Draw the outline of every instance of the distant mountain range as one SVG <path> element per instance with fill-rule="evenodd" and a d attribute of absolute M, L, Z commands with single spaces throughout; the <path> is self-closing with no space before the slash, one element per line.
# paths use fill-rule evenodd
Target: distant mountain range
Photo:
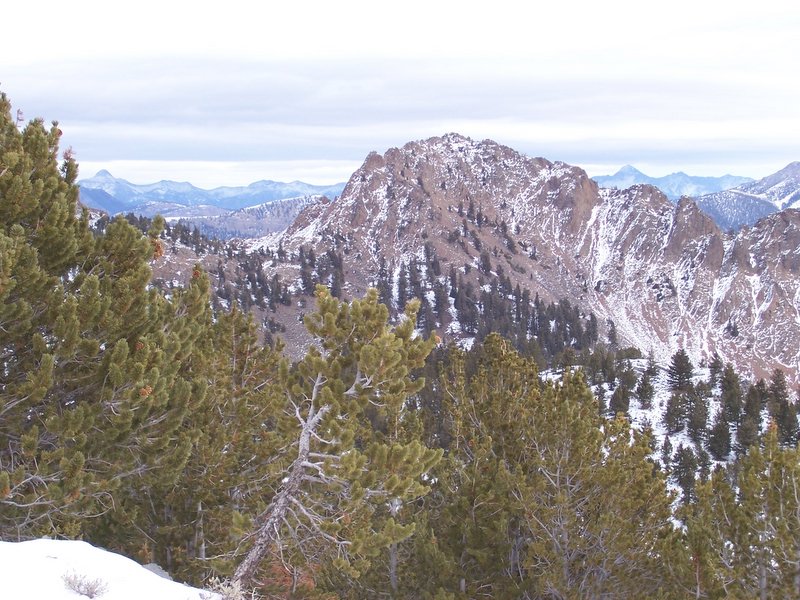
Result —
<path fill-rule="evenodd" d="M 637 184 L 647 184 L 655 186 L 660 190 L 670 199 L 674 201 L 684 196 L 696 197 L 729 189 L 753 181 L 751 178 L 731 175 L 725 175 L 721 177 L 709 177 L 691 176 L 681 172 L 674 173 L 661 177 L 650 177 L 630 165 L 626 165 L 613 175 L 596 176 L 592 178 L 602 187 L 607 188 L 626 189 Z"/>
<path fill-rule="evenodd" d="M 254 238 L 278 231 L 290 224 L 303 208 L 323 197 L 334 199 L 343 193 L 345 182 L 320 186 L 297 181 L 287 183 L 265 180 L 239 187 L 220 187 L 209 190 L 198 188 L 189 183 L 166 180 L 151 184 L 137 185 L 116 177 L 102 169 L 95 176 L 79 181 L 82 204 L 114 215 L 127 212 L 150 217 L 159 214 L 172 221 L 181 220 L 193 223 L 206 235 L 221 238 L 241 237 Z M 680 172 L 661 177 L 651 177 L 627 164 L 613 175 L 597 176 L 591 178 L 602 188 L 623 190 L 639 184 L 653 185 L 673 201 L 685 196 L 692 197 L 700 209 L 712 218 L 722 231 L 736 231 L 745 226 L 752 226 L 760 219 L 785 208 L 800 208 L 800 162 L 794 162 L 774 174 L 756 181 L 746 177 L 727 175 L 720 177 L 696 177 Z"/>
<path fill-rule="evenodd" d="M 735 188 L 708 194 L 696 198 L 697 205 L 711 217 L 724 230 L 737 230 L 746 225 L 752 226 L 760 219 L 768 215 L 787 208 L 800 208 L 800 162 L 793 162 L 774 174 L 762 179 L 743 184 Z"/>
<path fill-rule="evenodd" d="M 344 183 L 323 186 L 313 185 L 298 181 L 287 183 L 265 180 L 241 187 L 223 187 L 207 190 L 196 187 L 189 183 L 164 180 L 153 184 L 139 185 L 115 177 L 106 170 L 101 170 L 93 177 L 79 181 L 81 202 L 87 206 L 105 211 L 112 215 L 129 212 L 150 217 L 160 213 L 163 217 L 186 218 L 221 216 L 231 212 L 275 201 L 301 197 L 322 196 L 333 198 L 339 195 L 344 187 Z"/>

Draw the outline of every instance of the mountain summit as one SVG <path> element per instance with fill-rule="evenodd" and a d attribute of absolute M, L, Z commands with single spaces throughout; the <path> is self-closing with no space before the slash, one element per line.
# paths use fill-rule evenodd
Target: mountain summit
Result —
<path fill-rule="evenodd" d="M 714 353 L 762 376 L 780 364 L 795 378 L 800 350 L 800 331 L 793 299 L 800 293 L 800 259 L 795 251 L 800 244 L 800 212 L 781 212 L 734 236 L 726 234 L 688 198 L 674 204 L 654 186 L 639 185 L 623 190 L 602 188 L 581 169 L 564 163 L 529 157 L 489 140 L 477 142 L 453 133 L 370 154 L 351 178 L 337 201 L 318 203 L 306 209 L 282 235 L 261 242 L 288 251 L 313 247 L 318 256 L 325 251 L 342 252 L 346 289 L 354 296 L 378 281 L 381 272 L 399 274 L 404 265 L 435 255 L 438 285 L 449 286 L 447 273 L 480 289 L 520 289 L 549 301 L 567 300 L 596 315 L 602 329 L 615 332 L 620 342 L 655 352 L 664 363 L 678 348 L 684 348 L 697 363 Z M 438 324 L 445 336 L 464 337 L 444 316 Z"/>

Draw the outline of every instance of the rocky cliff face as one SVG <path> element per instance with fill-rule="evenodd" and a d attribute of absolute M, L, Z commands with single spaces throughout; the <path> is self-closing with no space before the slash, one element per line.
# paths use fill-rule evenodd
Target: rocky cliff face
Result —
<path fill-rule="evenodd" d="M 373 283 L 382 262 L 391 269 L 432 248 L 441 260 L 443 274 L 452 266 L 478 284 L 501 274 L 545 300 L 568 299 L 607 323 L 613 321 L 620 341 L 654 353 L 664 361 L 682 346 L 697 363 L 715 353 L 760 376 L 779 366 L 797 380 L 800 350 L 800 211 L 779 212 L 734 235 L 725 234 L 688 198 L 674 205 L 653 186 L 641 185 L 624 190 L 601 189 L 578 167 L 526 156 L 491 141 L 476 142 L 453 133 L 370 155 L 349 180 L 339 200 L 311 206 L 282 234 L 267 241 L 291 250 L 303 245 L 315 247 L 318 253 L 334 247 L 344 249 L 345 277 L 354 296 Z"/>

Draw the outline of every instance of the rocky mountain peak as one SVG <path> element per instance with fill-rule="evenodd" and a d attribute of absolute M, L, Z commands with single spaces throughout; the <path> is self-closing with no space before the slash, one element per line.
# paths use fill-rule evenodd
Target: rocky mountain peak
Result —
<path fill-rule="evenodd" d="M 376 283 L 379 270 L 395 272 L 411 261 L 435 254 L 441 269 L 441 285 L 449 285 L 445 273 L 453 272 L 479 289 L 496 288 L 491 282 L 501 280 L 550 302 L 566 299 L 595 315 L 603 328 L 613 323 L 620 341 L 654 353 L 664 362 L 681 347 L 698 363 L 715 353 L 759 375 L 770 373 L 777 360 L 794 379 L 800 357 L 800 331 L 794 299 L 800 295 L 799 214 L 788 210 L 735 235 L 725 233 L 687 197 L 674 204 L 653 185 L 639 184 L 624 190 L 599 187 L 582 169 L 559 162 L 529 157 L 490 140 L 476 141 L 457 134 L 447 134 L 369 155 L 349 180 L 338 200 L 309 206 L 286 232 L 269 242 L 290 252 L 313 246 L 318 256 L 327 251 L 341 253 L 347 292 L 354 296 Z M 440 326 L 455 337 L 464 335 L 443 320 Z"/>
<path fill-rule="evenodd" d="M 678 202 L 675 210 L 674 227 L 665 250 L 673 256 L 678 256 L 689 246 L 700 240 L 714 239 L 714 245 L 721 249 L 722 234 L 719 228 L 710 217 L 700 210 L 695 202 L 687 197 L 683 197 Z"/>
<path fill-rule="evenodd" d="M 572 236 L 580 234 L 597 202 L 601 201 L 596 184 L 579 168 L 541 158 L 531 158 L 490 140 L 478 142 L 452 132 L 443 136 L 407 143 L 401 148 L 388 149 L 383 155 L 371 153 L 350 179 L 338 201 L 331 204 L 315 223 L 315 236 L 333 236 L 338 229 L 347 228 L 362 252 L 377 261 L 378 248 L 392 248 L 393 254 L 403 254 L 421 246 L 423 238 L 446 235 L 459 227 L 464 218 L 476 219 L 479 213 L 481 222 L 497 223 L 511 230 L 527 228 L 532 219 L 549 219 L 563 225 L 565 233 Z M 301 227 L 294 227 L 289 233 L 296 233 Z"/>

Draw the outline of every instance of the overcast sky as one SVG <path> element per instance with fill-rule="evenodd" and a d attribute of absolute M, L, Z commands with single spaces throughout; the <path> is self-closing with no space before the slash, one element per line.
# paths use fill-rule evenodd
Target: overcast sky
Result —
<path fill-rule="evenodd" d="M 768 0 L 744 3 L 708 0 L 558 2 L 407 0 L 389 5 L 372 1 L 222 2 L 170 1 L 128 3 L 27 1 L 5 7 L 0 42 L 0 87 L 26 117 L 60 121 L 64 147 L 73 146 L 84 178 L 103 168 L 138 184 L 164 179 L 187 180 L 201 187 L 247 184 L 260 179 L 329 183 L 346 180 L 370 152 L 453 131 L 478 139 L 490 138 L 527 154 L 583 166 L 591 175 L 608 174 L 629 163 L 654 177 L 681 170 L 693 175 L 735 174 L 761 178 L 800 158 L 799 10 L 793 3 Z"/>

